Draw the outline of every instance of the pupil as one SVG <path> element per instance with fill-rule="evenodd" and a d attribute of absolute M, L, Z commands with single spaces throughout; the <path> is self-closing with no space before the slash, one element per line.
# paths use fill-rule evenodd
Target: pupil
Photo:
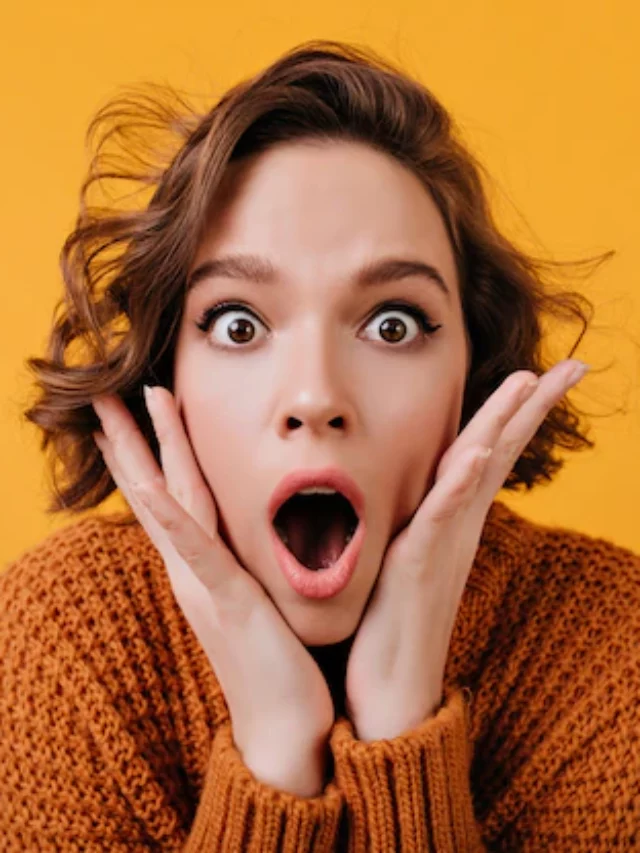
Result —
<path fill-rule="evenodd" d="M 247 327 L 249 330 L 249 334 L 242 334 L 241 330 L 239 341 L 244 342 L 253 338 L 252 324 L 245 319 L 238 319 L 233 321 L 229 327 L 229 333 L 234 341 L 238 342 L 238 338 L 235 337 L 235 333 L 244 326 L 246 331 Z"/>
<path fill-rule="evenodd" d="M 401 339 L 403 337 L 403 333 L 405 329 L 405 325 L 403 321 L 395 319 L 385 319 L 381 327 L 381 335 L 391 327 L 391 339 L 396 341 Z"/>
<path fill-rule="evenodd" d="M 254 337 L 253 324 L 245 319 L 238 319 L 233 321 L 229 327 L 229 334 L 235 342 L 248 342 Z M 396 319 L 385 319 L 381 326 L 381 333 L 385 339 L 389 339 L 393 341 L 398 341 L 402 339 L 406 330 L 406 327 L 403 321 Z"/>

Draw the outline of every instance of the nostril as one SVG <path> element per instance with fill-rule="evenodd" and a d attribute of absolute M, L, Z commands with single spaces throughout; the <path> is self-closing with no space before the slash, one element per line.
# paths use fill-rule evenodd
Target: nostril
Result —
<path fill-rule="evenodd" d="M 287 420 L 287 429 L 298 429 L 302 425 L 302 421 L 290 415 Z M 329 420 L 329 425 L 333 427 L 344 428 L 344 420 L 343 416 L 338 416 Z"/>

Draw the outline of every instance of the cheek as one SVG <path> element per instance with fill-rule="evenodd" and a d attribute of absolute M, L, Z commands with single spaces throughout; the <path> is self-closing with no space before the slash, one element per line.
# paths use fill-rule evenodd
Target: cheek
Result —
<path fill-rule="evenodd" d="M 250 474 L 251 456 L 247 451 L 255 442 L 255 435 L 250 429 L 255 420 L 246 412 L 242 401 L 234 402 L 209 398 L 188 402 L 190 439 L 203 473 L 216 493 L 229 495 L 235 488 L 246 491 L 247 478 Z"/>
<path fill-rule="evenodd" d="M 241 373 L 233 369 L 217 369 L 206 349 L 200 350 L 193 346 L 190 350 L 185 347 L 176 375 L 176 401 L 188 425 L 192 442 L 203 462 L 218 462 L 220 456 L 228 452 L 234 456 L 237 445 L 246 447 L 249 431 L 256 421 L 260 404 L 259 394 L 247 380 L 247 370 Z"/>
<path fill-rule="evenodd" d="M 212 383 L 210 374 L 193 369 L 182 373 L 183 381 L 176 384 L 176 400 L 186 432 L 201 470 L 219 506 L 233 506 L 235 502 L 235 491 L 245 491 L 251 456 L 246 449 L 255 443 L 255 427 L 256 419 L 255 404 L 251 394 L 239 393 L 239 383 L 235 376 L 232 381 L 226 380 L 222 371 Z"/>
<path fill-rule="evenodd" d="M 447 449 L 457 438 L 462 407 L 464 379 L 457 381 L 451 378 L 446 382 L 431 384 L 429 394 L 415 395 L 403 418 L 402 440 L 398 441 L 397 431 L 393 445 L 397 460 L 397 453 L 401 455 L 398 466 L 399 488 L 395 524 L 404 523 L 411 517 L 432 486 L 439 461 Z"/>
<path fill-rule="evenodd" d="M 251 455 L 246 451 L 251 442 L 245 431 L 251 420 L 235 418 L 233 407 L 215 402 L 215 407 L 208 397 L 206 401 L 188 401 L 190 441 L 204 480 L 214 498 L 218 519 L 218 530 L 225 544 L 239 555 L 230 531 L 242 529 L 242 520 L 246 515 L 248 490 L 251 482 Z"/>
<path fill-rule="evenodd" d="M 438 452 L 442 453 L 454 440 L 458 432 L 462 408 L 464 388 L 464 377 L 443 371 L 438 376 L 430 379 L 419 389 L 413 388 L 410 394 L 406 395 L 402 411 L 396 413 L 396 425 L 402 423 L 402 443 L 406 448 L 406 455 L 412 458 L 408 461 L 421 463 L 422 469 Z"/>

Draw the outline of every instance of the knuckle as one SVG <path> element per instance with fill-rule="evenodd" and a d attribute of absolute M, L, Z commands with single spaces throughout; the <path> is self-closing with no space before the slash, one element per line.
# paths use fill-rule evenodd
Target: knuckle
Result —
<path fill-rule="evenodd" d="M 538 377 L 533 371 L 526 369 L 521 369 L 512 374 L 512 390 L 516 393 L 520 394 L 530 387 L 532 382 L 537 382 Z"/>
<path fill-rule="evenodd" d="M 523 383 L 523 375 L 522 371 L 515 371 L 509 375 L 507 379 L 504 384 L 507 392 L 512 393 L 517 393 L 521 387 Z"/>
<path fill-rule="evenodd" d="M 164 529 L 171 535 L 176 534 L 181 531 L 182 525 L 181 521 L 174 516 L 163 516 L 159 521 Z"/>
<path fill-rule="evenodd" d="M 198 548 L 194 547 L 192 543 L 183 546 L 178 550 L 181 556 L 192 568 L 199 567 L 201 560 L 201 553 Z"/>
<path fill-rule="evenodd" d="M 468 490 L 469 485 L 466 479 L 459 482 L 451 489 L 449 498 L 446 503 L 447 508 L 450 506 L 452 511 L 454 511 L 460 500 L 464 497 Z"/>
<path fill-rule="evenodd" d="M 177 484 L 169 490 L 175 499 L 187 513 L 193 514 L 194 509 L 201 505 L 206 498 L 205 490 L 199 485 L 192 486 L 189 484 Z"/>
<path fill-rule="evenodd" d="M 460 503 L 461 495 L 458 488 L 456 488 L 433 514 L 432 521 L 437 524 L 445 523 L 455 517 L 460 507 Z"/>
<path fill-rule="evenodd" d="M 134 500 L 139 502 L 152 511 L 158 522 L 165 527 L 164 520 L 165 513 L 158 508 L 164 503 L 160 500 L 166 493 L 163 480 L 160 476 L 156 475 L 149 480 L 143 481 L 133 481 L 128 483 L 128 487 Z"/>
<path fill-rule="evenodd" d="M 165 477 L 159 474 L 157 474 L 143 481 L 134 481 L 131 486 L 133 490 L 136 494 L 153 496 L 165 490 Z"/>
<path fill-rule="evenodd" d="M 521 454 L 521 443 L 519 439 L 512 437 L 506 437 L 503 441 L 501 450 L 504 457 L 510 460 L 514 460 Z"/>
<path fill-rule="evenodd" d="M 112 444 L 117 451 L 124 447 L 129 445 L 135 437 L 137 433 L 137 429 L 126 423 L 124 424 L 120 424 L 114 429 L 110 439 Z"/>

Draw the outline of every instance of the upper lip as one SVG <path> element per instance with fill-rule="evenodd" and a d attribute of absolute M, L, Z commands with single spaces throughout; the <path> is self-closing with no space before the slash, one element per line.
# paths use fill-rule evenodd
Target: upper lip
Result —
<path fill-rule="evenodd" d="M 336 467 L 328 467 L 323 469 L 294 471 L 285 476 L 276 487 L 269 502 L 269 518 L 272 523 L 282 504 L 300 490 L 312 486 L 326 486 L 336 490 L 349 500 L 359 519 L 362 520 L 364 509 L 364 495 L 356 483 L 347 473 Z"/>

